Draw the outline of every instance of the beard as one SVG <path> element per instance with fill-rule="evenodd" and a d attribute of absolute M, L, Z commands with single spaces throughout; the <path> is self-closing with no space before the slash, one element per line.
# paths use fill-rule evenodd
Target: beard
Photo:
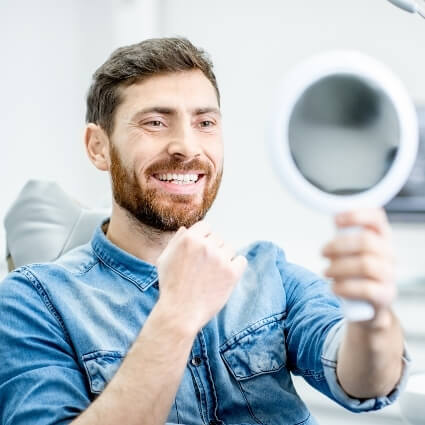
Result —
<path fill-rule="evenodd" d="M 125 167 L 115 146 L 111 143 L 110 147 L 112 191 L 115 202 L 127 212 L 131 218 L 140 223 L 161 231 L 176 231 L 183 226 L 188 228 L 197 222 L 203 219 L 215 200 L 222 179 L 222 170 L 214 177 L 211 165 L 196 158 L 189 161 L 180 160 L 174 157 L 153 164 L 146 171 L 146 175 L 152 178 L 156 171 L 164 172 L 178 170 L 179 172 L 197 170 L 204 174 L 202 178 L 206 180 L 201 202 L 195 204 L 192 195 L 164 193 L 158 189 L 141 187 L 135 171 L 130 171 Z"/>

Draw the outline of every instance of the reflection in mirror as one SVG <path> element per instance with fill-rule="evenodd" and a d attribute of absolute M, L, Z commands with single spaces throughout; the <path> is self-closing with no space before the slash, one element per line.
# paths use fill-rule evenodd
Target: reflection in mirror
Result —
<path fill-rule="evenodd" d="M 328 193 L 340 195 L 350 195 L 363 192 L 373 187 L 385 176 L 396 156 L 400 137 L 400 126 L 397 113 L 390 98 L 379 88 L 355 75 L 341 74 L 319 79 L 307 89 L 296 103 L 289 122 L 288 133 L 289 145 L 293 159 L 302 175 L 317 188 Z"/>

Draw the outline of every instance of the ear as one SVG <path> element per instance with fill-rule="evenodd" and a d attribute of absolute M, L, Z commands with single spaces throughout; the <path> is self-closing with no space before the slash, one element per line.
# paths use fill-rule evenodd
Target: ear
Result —
<path fill-rule="evenodd" d="M 92 163 L 100 170 L 104 171 L 108 171 L 110 167 L 109 144 L 109 138 L 101 127 L 94 123 L 90 123 L 85 127 L 84 138 L 86 151 Z"/>

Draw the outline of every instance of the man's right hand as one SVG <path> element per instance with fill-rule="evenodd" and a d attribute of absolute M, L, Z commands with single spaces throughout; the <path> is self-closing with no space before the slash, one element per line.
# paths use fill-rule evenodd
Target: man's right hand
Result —
<path fill-rule="evenodd" d="M 210 229 L 204 221 L 200 221 L 188 229 L 183 227 L 178 230 L 158 259 L 157 264 L 159 278 L 160 294 L 158 305 L 172 313 L 175 318 L 185 324 L 190 332 L 196 333 L 214 316 L 222 309 L 230 296 L 234 287 L 242 275 L 247 264 L 246 258 L 240 255 L 236 256 L 235 251 L 227 245 L 215 234 Z"/>

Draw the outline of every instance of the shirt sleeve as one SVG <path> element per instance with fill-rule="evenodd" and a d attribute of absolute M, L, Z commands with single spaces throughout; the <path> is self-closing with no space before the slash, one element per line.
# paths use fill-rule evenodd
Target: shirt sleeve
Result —
<path fill-rule="evenodd" d="M 359 399 L 353 398 L 346 393 L 339 383 L 336 372 L 337 360 L 338 351 L 342 341 L 346 326 L 344 321 L 335 325 L 329 332 L 324 343 L 322 357 L 322 361 L 324 368 L 324 373 L 331 392 L 335 400 L 340 404 L 353 412 L 357 412 L 372 411 L 380 409 L 393 403 L 398 397 L 407 383 L 411 361 L 406 347 L 405 346 L 402 360 L 403 364 L 402 376 L 397 384 L 390 394 L 386 396 L 367 399 Z"/>
<path fill-rule="evenodd" d="M 407 378 L 409 357 L 406 351 L 403 359 L 405 365 L 402 378 L 397 386 L 389 396 L 370 399 L 355 399 L 349 396 L 339 384 L 336 374 L 337 355 L 344 333 L 344 319 L 338 298 L 332 292 L 328 283 L 313 273 L 299 266 L 286 262 L 282 251 L 277 261 L 286 293 L 287 313 L 285 324 L 285 333 L 287 349 L 288 367 L 295 375 L 300 375 L 312 386 L 342 406 L 354 412 L 361 412 L 377 410 L 394 402 L 397 397 Z"/>
<path fill-rule="evenodd" d="M 87 408 L 90 402 L 87 384 L 76 360 L 64 326 L 59 315 L 50 302 L 49 298 L 31 272 L 26 269 L 21 269 L 10 274 L 0 286 L 0 423 L 6 425 L 59 425 L 68 424 Z"/>

